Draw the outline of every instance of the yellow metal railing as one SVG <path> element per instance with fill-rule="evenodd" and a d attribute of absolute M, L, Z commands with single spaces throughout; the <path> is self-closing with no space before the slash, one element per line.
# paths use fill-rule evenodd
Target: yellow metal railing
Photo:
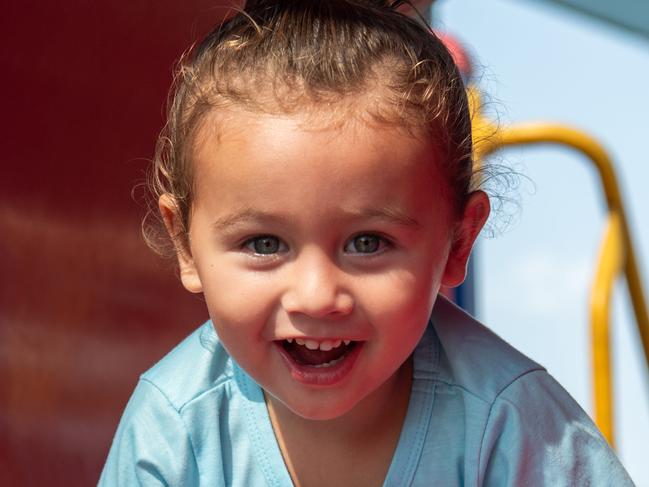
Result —
<path fill-rule="evenodd" d="M 471 89 L 469 95 L 473 115 L 474 137 L 474 157 L 478 164 L 486 157 L 502 148 L 517 145 L 544 144 L 555 144 L 567 146 L 580 152 L 590 159 L 598 171 L 608 207 L 608 215 L 595 276 L 591 291 L 592 349 L 595 419 L 596 423 L 610 444 L 614 446 L 613 410 L 609 328 L 610 306 L 612 291 L 615 280 L 621 273 L 625 274 L 646 361 L 649 368 L 649 317 L 623 204 L 612 162 L 603 147 L 589 135 L 568 126 L 546 123 L 533 123 L 498 127 L 482 115 L 479 96 Z"/>

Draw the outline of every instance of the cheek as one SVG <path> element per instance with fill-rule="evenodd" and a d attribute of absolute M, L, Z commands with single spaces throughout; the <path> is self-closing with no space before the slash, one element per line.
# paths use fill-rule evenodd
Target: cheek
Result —
<path fill-rule="evenodd" d="M 384 277 L 379 281 L 365 287 L 363 295 L 363 308 L 387 326 L 391 323 L 400 323 L 401 331 L 406 327 L 418 328 L 426 323 L 430 314 L 438 288 L 438 277 L 420 269 L 416 270 L 403 270 L 395 271 Z"/>
<path fill-rule="evenodd" d="M 252 293 L 225 286 L 223 292 L 205 293 L 205 297 L 208 311 L 217 335 L 220 341 L 231 357 L 242 367 L 257 377 L 260 371 L 264 370 L 268 361 L 268 355 L 272 343 L 264 339 L 272 312 L 262 301 L 262 296 L 254 297 Z"/>
<path fill-rule="evenodd" d="M 245 334 L 248 339 L 261 339 L 265 327 L 276 310 L 279 302 L 277 287 L 273 282 L 272 278 L 261 273 L 250 272 L 225 265 L 213 266 L 203 279 L 204 295 L 210 316 L 217 330 L 225 341 L 230 337 Z"/>

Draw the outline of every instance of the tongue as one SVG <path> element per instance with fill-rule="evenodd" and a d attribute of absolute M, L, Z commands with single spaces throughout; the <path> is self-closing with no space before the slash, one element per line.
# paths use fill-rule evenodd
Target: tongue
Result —
<path fill-rule="evenodd" d="M 318 349 L 314 350 L 310 350 L 305 346 L 292 343 L 284 342 L 284 347 L 298 364 L 305 365 L 320 365 L 337 359 L 346 354 L 349 349 L 353 346 L 353 342 L 349 345 L 343 345 L 328 351 L 323 351 Z"/>

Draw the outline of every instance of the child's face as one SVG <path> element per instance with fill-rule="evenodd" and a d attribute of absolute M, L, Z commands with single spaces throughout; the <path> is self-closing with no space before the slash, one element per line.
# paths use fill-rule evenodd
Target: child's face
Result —
<path fill-rule="evenodd" d="M 359 122 L 319 128 L 302 116 L 274 116 L 234 112 L 219 119 L 218 134 L 207 125 L 198 138 L 195 161 L 195 191 L 190 224 L 189 253 L 179 256 L 183 283 L 191 292 L 203 292 L 216 332 L 230 354 L 267 392 L 303 418 L 328 419 L 342 416 L 364 399 L 396 379 L 396 373 L 421 339 L 441 283 L 454 286 L 462 280 L 466 258 L 455 255 L 458 245 L 451 245 L 454 224 L 443 188 L 444 183 L 429 145 L 392 127 L 370 127 Z M 310 351 L 290 339 L 311 340 L 326 349 L 341 343 L 334 351 Z M 163 197 L 160 205 L 169 226 L 176 225 L 169 200 Z M 320 367 L 308 364 L 330 362 Z"/>

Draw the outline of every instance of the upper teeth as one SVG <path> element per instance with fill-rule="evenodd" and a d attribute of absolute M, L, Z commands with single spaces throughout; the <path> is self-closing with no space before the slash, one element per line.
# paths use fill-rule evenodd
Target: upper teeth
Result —
<path fill-rule="evenodd" d="M 328 351 L 338 347 L 343 343 L 348 346 L 351 342 L 350 340 L 324 340 L 320 342 L 315 340 L 298 338 L 290 338 L 286 340 L 290 343 L 292 343 L 294 339 L 298 345 L 302 345 L 311 350 L 317 350 Z"/>

